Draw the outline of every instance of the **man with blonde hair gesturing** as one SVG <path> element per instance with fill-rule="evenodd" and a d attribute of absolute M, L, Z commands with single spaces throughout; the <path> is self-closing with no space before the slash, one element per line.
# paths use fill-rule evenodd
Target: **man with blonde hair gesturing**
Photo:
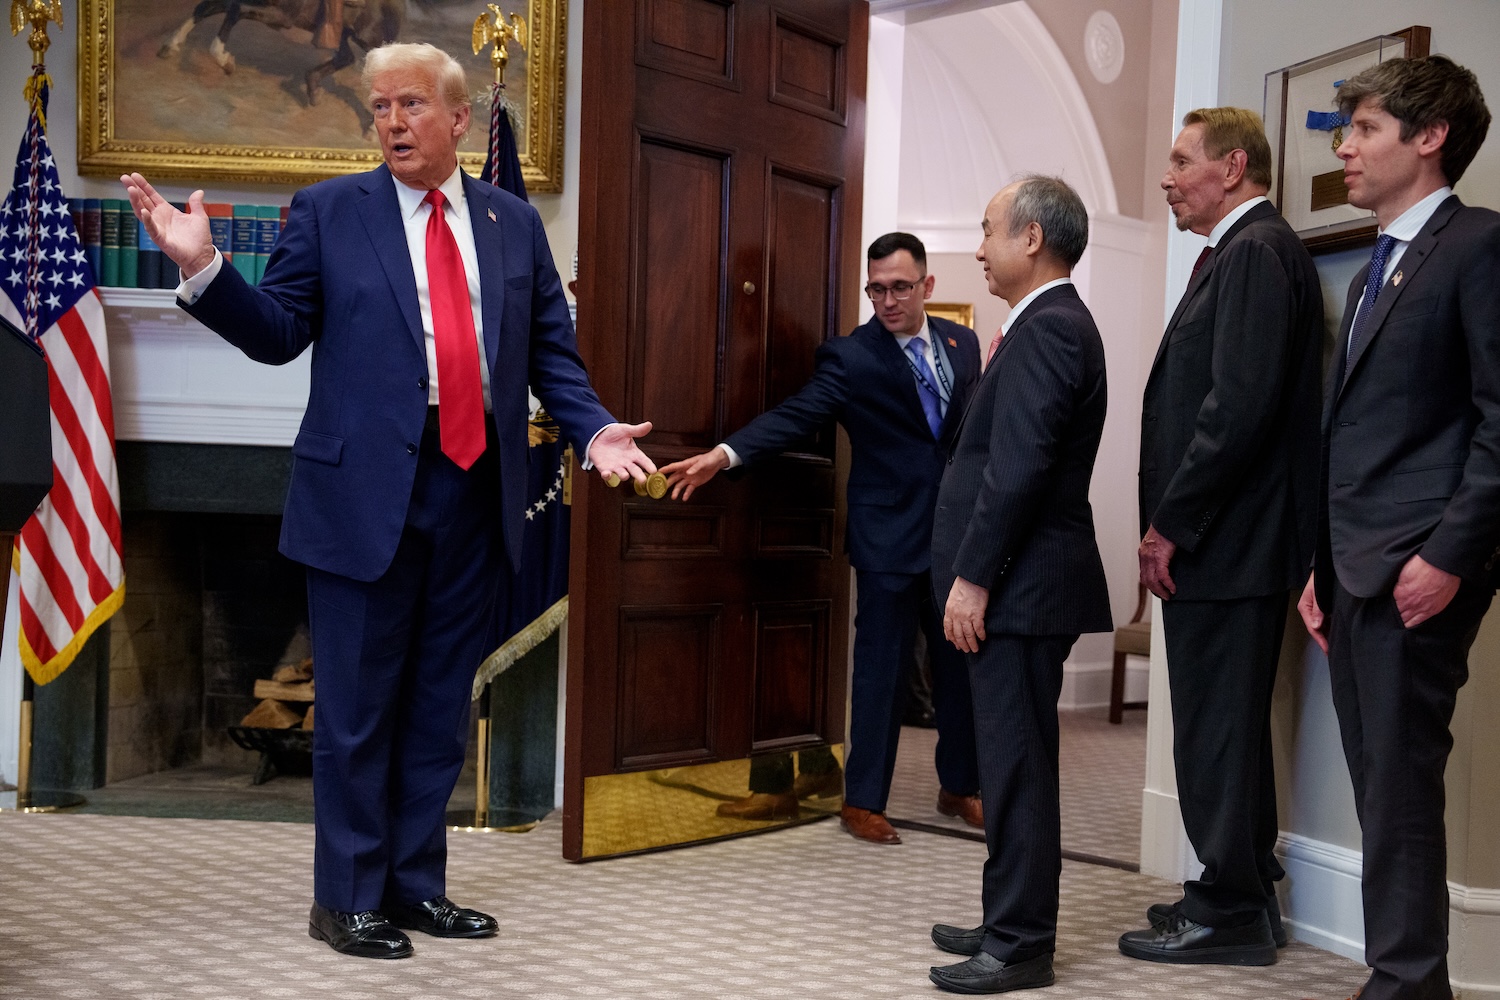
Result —
<path fill-rule="evenodd" d="M 343 954 L 398 959 L 413 953 L 403 927 L 442 937 L 488 937 L 499 930 L 495 918 L 447 900 L 444 810 L 464 760 L 472 679 L 482 656 L 488 618 L 503 602 L 519 552 L 525 505 L 528 385 L 600 474 L 642 478 L 655 468 L 633 441 L 651 427 L 615 423 L 589 385 L 539 214 L 523 201 L 461 173 L 456 149 L 471 120 L 462 67 L 426 43 L 375 49 L 367 57 L 363 76 L 385 163 L 372 172 L 325 181 L 298 192 L 259 287 L 250 287 L 213 247 L 199 190 L 180 213 L 136 173 L 122 178 L 137 218 L 185 276 L 177 294 L 182 307 L 254 360 L 281 365 L 312 346 L 311 395 L 296 439 L 280 551 L 305 565 L 318 695 L 313 757 L 316 837 L 310 934 Z"/>

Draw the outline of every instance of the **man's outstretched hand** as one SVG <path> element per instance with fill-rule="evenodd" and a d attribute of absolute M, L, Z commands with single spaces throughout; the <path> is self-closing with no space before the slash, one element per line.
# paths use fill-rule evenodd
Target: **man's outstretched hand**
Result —
<path fill-rule="evenodd" d="M 729 467 L 730 461 L 722 448 L 716 446 L 711 450 L 665 466 L 661 471 L 668 479 L 673 499 L 689 500 L 696 488 L 705 484 L 720 471 Z"/>
<path fill-rule="evenodd" d="M 214 253 L 208 217 L 203 207 L 204 194 L 202 190 L 194 191 L 189 198 L 189 213 L 183 213 L 161 196 L 140 173 L 131 173 L 120 178 L 128 196 L 134 215 L 141 221 L 150 237 L 171 260 L 178 265 L 184 278 L 192 277 L 213 262 Z"/>
<path fill-rule="evenodd" d="M 587 458 L 604 480 L 608 481 L 612 474 L 621 480 L 629 478 L 644 482 L 649 475 L 657 471 L 655 465 L 637 446 L 635 439 L 646 436 L 652 430 L 652 424 L 648 421 L 634 425 L 616 423 L 608 425 L 596 435 L 589 448 Z"/>

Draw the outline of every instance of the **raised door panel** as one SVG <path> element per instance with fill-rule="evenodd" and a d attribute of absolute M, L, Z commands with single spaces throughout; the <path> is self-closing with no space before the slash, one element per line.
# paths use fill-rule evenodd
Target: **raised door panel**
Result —
<path fill-rule="evenodd" d="M 641 66 L 720 85 L 733 85 L 734 76 L 735 34 L 735 0 L 638 0 L 638 15 L 636 23 L 636 61 Z"/>
<path fill-rule="evenodd" d="M 653 444 L 711 447 L 721 434 L 721 390 L 720 361 L 725 333 L 724 291 L 729 158 L 726 154 L 641 138 L 638 156 L 638 181 L 634 208 L 635 258 L 632 279 L 634 318 L 629 334 L 629 419 L 653 421 Z"/>
<path fill-rule="evenodd" d="M 752 746 L 758 751 L 819 743 L 822 719 L 831 604 L 828 600 L 761 604 L 755 609 L 755 703 Z"/>
<path fill-rule="evenodd" d="M 770 100 L 840 124 L 844 122 L 847 97 L 845 41 L 778 10 L 774 15 L 771 51 Z"/>
<path fill-rule="evenodd" d="M 621 770 L 647 769 L 710 760 L 715 756 L 712 708 L 719 676 L 722 606 L 715 605 L 657 607 L 624 606 L 620 609 L 618 674 L 619 682 L 616 767 Z"/>

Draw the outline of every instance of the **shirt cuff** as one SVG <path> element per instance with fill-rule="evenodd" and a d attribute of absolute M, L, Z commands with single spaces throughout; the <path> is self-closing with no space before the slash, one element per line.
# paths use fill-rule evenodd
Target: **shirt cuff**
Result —
<path fill-rule="evenodd" d="M 214 259 L 208 266 L 194 275 L 183 279 L 176 289 L 176 297 L 188 305 L 194 304 L 206 288 L 217 276 L 224 263 L 224 259 L 218 248 L 214 247 Z"/>
<path fill-rule="evenodd" d="M 594 466 L 589 457 L 593 444 L 597 437 L 610 427 L 617 425 L 612 423 L 603 426 L 590 438 L 584 450 L 580 466 L 582 470 L 587 471 L 592 470 Z"/>
<path fill-rule="evenodd" d="M 729 463 L 728 468 L 738 468 L 744 463 L 734 450 L 726 443 L 720 443 L 717 447 L 723 450 L 728 458 Z"/>

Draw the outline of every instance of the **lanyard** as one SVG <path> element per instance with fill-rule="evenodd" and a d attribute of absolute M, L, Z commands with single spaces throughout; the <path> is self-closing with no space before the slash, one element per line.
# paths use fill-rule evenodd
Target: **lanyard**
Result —
<path fill-rule="evenodd" d="M 909 351 L 902 349 L 902 355 L 919 383 L 940 398 L 944 398 L 944 392 L 950 399 L 952 394 L 951 383 L 946 372 L 942 353 L 934 342 L 931 353 L 936 373 L 942 385 L 943 393 L 939 393 L 936 387 L 932 385 L 920 368 L 913 360 Z"/>

